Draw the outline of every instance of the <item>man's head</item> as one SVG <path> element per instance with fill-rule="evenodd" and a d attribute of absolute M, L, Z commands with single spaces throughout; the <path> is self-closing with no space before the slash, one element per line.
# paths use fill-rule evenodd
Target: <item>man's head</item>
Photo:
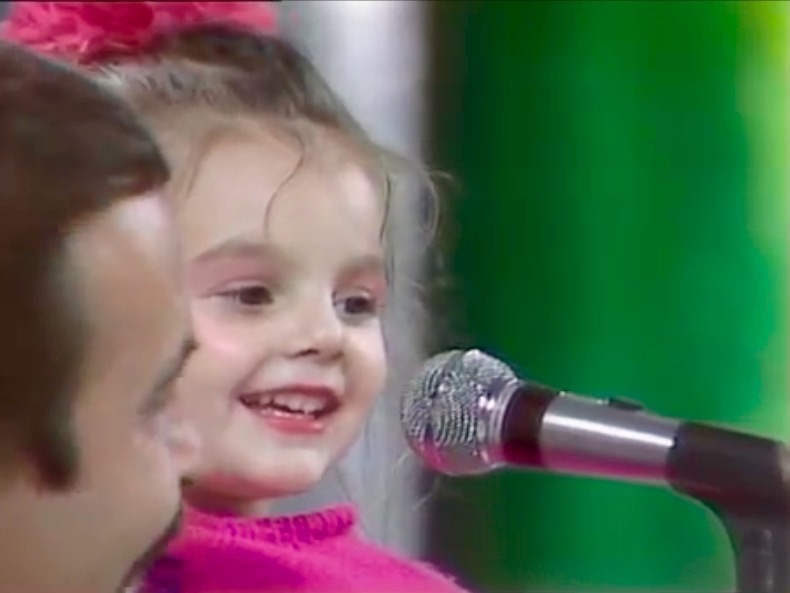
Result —
<path fill-rule="evenodd" d="M 188 319 L 178 283 L 177 256 L 169 214 L 156 192 L 168 179 L 168 170 L 153 140 L 119 101 L 76 73 L 0 43 L 0 357 L 0 590 L 108 593 L 119 587 L 162 534 L 170 530 L 179 508 L 179 483 L 195 449 L 190 430 L 175 416 L 170 387 L 191 347 Z"/>

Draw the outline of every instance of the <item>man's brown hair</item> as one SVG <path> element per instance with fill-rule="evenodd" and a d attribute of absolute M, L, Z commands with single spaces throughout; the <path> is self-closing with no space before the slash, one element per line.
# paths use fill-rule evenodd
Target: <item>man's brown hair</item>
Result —
<path fill-rule="evenodd" d="M 168 168 L 153 139 L 123 103 L 80 74 L 11 45 L 0 43 L 0 463 L 8 464 L 25 455 L 36 461 L 52 487 L 66 487 L 76 474 L 79 455 L 71 431 L 71 406 L 89 335 L 64 241 L 76 224 L 124 199 L 160 188 L 169 178 Z"/>

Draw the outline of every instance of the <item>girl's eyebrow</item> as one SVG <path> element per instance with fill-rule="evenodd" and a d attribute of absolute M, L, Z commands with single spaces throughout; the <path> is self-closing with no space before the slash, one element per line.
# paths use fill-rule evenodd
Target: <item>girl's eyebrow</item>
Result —
<path fill-rule="evenodd" d="M 345 267 L 348 272 L 362 274 L 367 273 L 380 274 L 384 275 L 386 268 L 385 261 L 382 255 L 377 253 L 369 253 L 355 258 L 348 263 Z"/>
<path fill-rule="evenodd" d="M 258 239 L 252 239 L 241 236 L 237 236 L 218 243 L 199 254 L 194 261 L 197 263 L 203 263 L 211 260 L 234 257 L 263 257 L 281 260 L 287 259 L 286 255 L 274 246 L 268 243 L 263 242 Z"/>
<path fill-rule="evenodd" d="M 227 258 L 239 257 L 244 258 L 264 258 L 285 263 L 291 263 L 288 255 L 276 246 L 262 241 L 258 238 L 250 238 L 242 236 L 237 236 L 220 242 L 204 251 L 193 260 L 199 264 Z M 370 274 L 386 276 L 386 262 L 382 254 L 377 252 L 369 252 L 353 257 L 343 265 L 343 275 Z"/>

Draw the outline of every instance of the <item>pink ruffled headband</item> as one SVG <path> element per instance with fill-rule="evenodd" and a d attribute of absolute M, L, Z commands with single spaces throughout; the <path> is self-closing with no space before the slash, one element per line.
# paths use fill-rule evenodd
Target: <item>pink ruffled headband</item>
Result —
<path fill-rule="evenodd" d="M 14 2 L 6 20 L 0 23 L 0 37 L 19 44 L 42 55 L 74 64 L 89 65 L 109 54 L 134 54 L 145 50 L 154 38 L 161 33 L 193 25 L 213 23 L 228 23 L 270 33 L 276 28 L 275 11 L 265 2 Z"/>

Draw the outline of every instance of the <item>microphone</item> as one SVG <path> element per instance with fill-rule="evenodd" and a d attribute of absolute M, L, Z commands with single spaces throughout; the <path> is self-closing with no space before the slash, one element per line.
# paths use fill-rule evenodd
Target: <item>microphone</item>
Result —
<path fill-rule="evenodd" d="M 790 460 L 786 446 L 774 440 L 707 425 L 664 417 L 647 412 L 638 402 L 619 398 L 599 399 L 577 395 L 519 379 L 508 365 L 478 350 L 455 351 L 440 354 L 430 359 L 401 400 L 401 422 L 409 445 L 430 467 L 444 474 L 456 476 L 482 474 L 507 466 L 668 486 L 676 491 L 699 500 L 721 512 L 790 516 L 790 494 L 788 487 Z"/>
<path fill-rule="evenodd" d="M 639 403 L 620 398 L 598 399 L 576 395 L 520 379 L 506 364 L 478 350 L 445 352 L 430 359 L 401 400 L 401 422 L 410 447 L 430 466 L 442 473 L 457 476 L 481 474 L 506 466 L 663 485 L 703 503 L 724 523 L 735 555 L 737 593 L 784 593 L 790 590 L 790 497 L 787 484 L 790 471 L 787 448 L 777 441 L 699 423 L 667 418 L 647 412 Z"/>

